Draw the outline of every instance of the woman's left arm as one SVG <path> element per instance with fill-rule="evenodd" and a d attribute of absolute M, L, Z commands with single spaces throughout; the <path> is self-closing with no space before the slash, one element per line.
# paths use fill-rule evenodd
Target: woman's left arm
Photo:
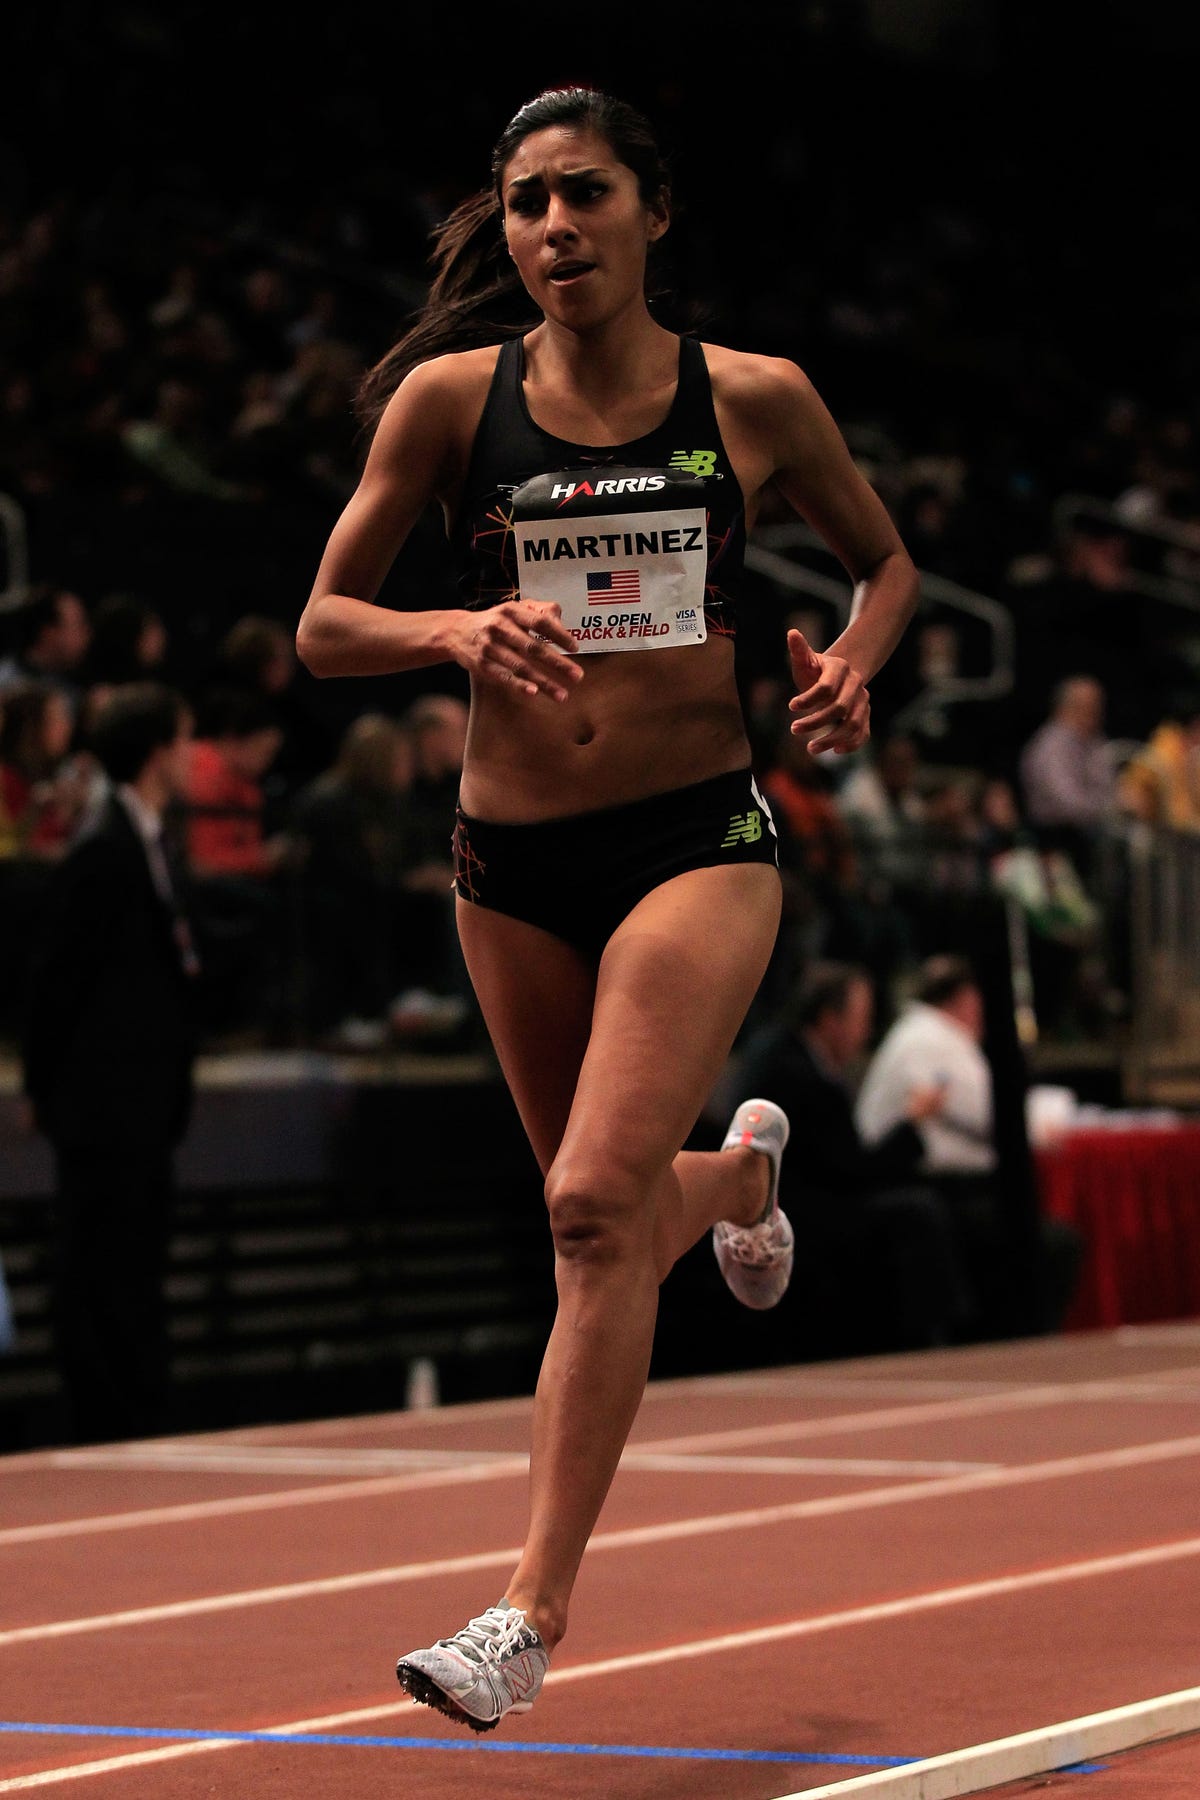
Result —
<path fill-rule="evenodd" d="M 919 575 L 882 500 L 856 465 L 836 423 L 803 371 L 783 359 L 769 359 L 762 385 L 770 397 L 762 415 L 772 433 L 775 458 L 774 485 L 839 558 L 854 584 L 848 625 L 824 653 L 813 651 L 799 631 L 789 631 L 787 649 L 797 693 L 790 703 L 793 733 L 807 738 L 811 752 L 856 750 L 869 736 L 869 697 L 866 684 L 890 657 L 915 613 L 919 598 Z"/>

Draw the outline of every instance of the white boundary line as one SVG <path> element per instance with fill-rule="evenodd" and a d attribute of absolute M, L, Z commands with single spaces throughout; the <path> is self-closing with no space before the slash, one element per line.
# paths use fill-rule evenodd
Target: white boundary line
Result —
<path fill-rule="evenodd" d="M 622 1459 L 621 1467 L 644 1472 L 681 1472 L 785 1475 L 843 1475 L 851 1477 L 899 1477 L 904 1475 L 938 1477 L 995 1471 L 1007 1466 L 993 1462 L 946 1461 L 888 1459 L 686 1454 L 671 1454 L 634 1451 Z"/>
<path fill-rule="evenodd" d="M 913 1594 L 903 1598 L 593 1661 L 549 1671 L 545 1686 L 563 1684 L 811 1636 L 833 1630 L 899 1618 L 1035 1589 L 1163 1564 L 1200 1553 L 1200 1538 L 1135 1551 Z M 170 1745 L 87 1763 L 71 1764 L 0 1782 L 0 1794 L 226 1748 L 242 1748 L 242 1739 L 217 1738 Z M 405 1701 L 258 1729 L 289 1733 L 324 1730 L 411 1711 L 412 1701 Z M 926 1790 L 920 1786 L 888 1791 L 891 1800 L 927 1800 L 979 1790 L 959 1785 Z M 819 1796 L 873 1791 L 861 1782 L 878 1782 L 882 1777 L 873 1776 L 781 1798 L 785 1800 L 819 1800 Z M 1039 1763 L 1035 1771 L 1105 1753 L 1097 1744 L 1076 1755 L 1067 1745 L 1058 1765 Z M 930 1765 L 921 1762 L 886 1775 L 910 1776 Z M 1200 1690 L 1190 1690 L 1188 1696 L 1168 1696 L 1170 1700 L 1194 1696 L 1200 1704 Z M 1046 1733 L 1024 1734 L 1036 1740 Z"/>
<path fill-rule="evenodd" d="M 133 1511 L 0 1529 L 0 1547 L 90 1534 L 188 1522 L 317 1504 L 386 1497 L 409 1491 L 455 1485 L 464 1481 L 484 1481 L 527 1476 L 528 1456 L 522 1455 L 505 1464 L 485 1463 L 452 1470 L 437 1470 L 396 1477 L 365 1477 L 359 1480 L 230 1497 L 225 1499 L 182 1503 Z"/>
<path fill-rule="evenodd" d="M 797 1792 L 779 1800 L 839 1800 L 843 1797 L 879 1795 L 888 1800 L 945 1800 L 982 1791 L 1162 1739 L 1183 1735 L 1200 1727 L 1200 1688 L 1192 1688 L 970 1747 L 907 1766 Z"/>
<path fill-rule="evenodd" d="M 176 1523 L 272 1509 L 385 1496 L 414 1489 L 526 1475 L 528 1454 L 514 1454 L 510 1461 L 495 1460 L 496 1452 L 484 1451 L 477 1462 L 401 1476 L 364 1477 L 357 1481 L 231 1497 L 0 1529 L 0 1547 L 92 1533 Z M 1033 1409 L 1081 1399 L 1124 1397 L 1124 1384 L 1117 1381 L 1067 1385 L 1041 1386 L 828 1417 L 630 1443 L 628 1454 L 643 1456 L 737 1448 L 747 1444 L 781 1443 L 858 1431 L 888 1430 L 906 1425 L 975 1417 L 998 1411 Z M 182 1458 L 166 1447 L 193 1441 L 167 1439 L 102 1449 L 38 1453 L 8 1460 L 8 1466 L 146 1468 L 142 1458 L 154 1459 L 156 1441 L 170 1461 L 171 1471 L 194 1467 L 204 1448 L 217 1440 L 199 1440 L 195 1453 Z M 1129 1386 L 1140 1389 L 1145 1383 L 1138 1377 Z"/>
<path fill-rule="evenodd" d="M 862 1380 L 808 1377 L 774 1382 L 735 1375 L 688 1378 L 675 1383 L 651 1383 L 642 1402 L 711 1393 L 735 1397 L 745 1393 L 784 1400 L 907 1398 L 909 1404 L 877 1409 L 867 1408 L 773 1426 L 744 1427 L 738 1437 L 783 1430 L 790 1435 L 822 1435 L 826 1430 L 885 1429 L 908 1423 L 1099 1399 L 1173 1402 L 1200 1399 L 1200 1369 L 1188 1367 L 1074 1382 L 1008 1383 L 986 1381 Z M 348 1436 L 360 1431 L 453 1428 L 477 1419 L 529 1414 L 533 1401 L 531 1396 L 500 1401 L 468 1403 L 422 1410 L 335 1418 L 139 1440 L 113 1444 L 20 1452 L 0 1457 L 0 1475 L 40 1468 L 145 1466 L 156 1457 L 202 1456 L 207 1452 L 305 1453 L 306 1440 L 313 1436 Z M 697 1438 L 676 1438 L 645 1444 L 646 1448 L 676 1449 L 718 1434 L 702 1434 Z M 468 1456 L 471 1451 L 406 1451 L 379 1446 L 377 1454 Z M 332 1446 L 310 1446 L 307 1453 L 337 1455 Z M 480 1457 L 503 1453 L 480 1451 Z"/>
<path fill-rule="evenodd" d="M 468 1470 L 473 1479 L 480 1466 L 503 1464 L 508 1471 L 516 1460 L 527 1460 L 524 1452 L 475 1450 L 449 1451 L 355 1449 L 290 1449 L 274 1446 L 188 1446 L 178 1449 L 168 1448 L 139 1451 L 120 1456 L 101 1450 L 73 1459 L 67 1468 L 145 1473 L 247 1474 L 259 1476 L 336 1477 L 425 1473 L 444 1470 Z"/>
<path fill-rule="evenodd" d="M 332 1451 L 320 1458 L 306 1452 L 272 1451 L 268 1457 L 253 1451 L 223 1452 L 215 1451 L 177 1456 L 162 1454 L 130 1461 L 137 1471 L 364 1477 L 369 1471 L 417 1474 L 466 1470 L 470 1480 L 477 1479 L 481 1467 L 496 1466 L 504 1476 L 512 1473 L 515 1459 L 511 1452 L 366 1452 L 360 1457 L 352 1452 Z M 816 1457 L 760 1456 L 670 1452 L 628 1446 L 621 1457 L 622 1471 L 661 1471 L 891 1476 L 926 1474 L 933 1476 L 980 1471 L 1005 1466 L 994 1461 L 908 1457 L 876 1458 L 845 1456 Z M 0 1532 L 0 1543 L 18 1541 L 6 1532 Z M 47 1535 L 65 1535 L 52 1523 Z M 522 1471 L 528 1468 L 528 1456 L 519 1459 Z M 43 1529 L 12 1527 L 12 1532 Z"/>
<path fill-rule="evenodd" d="M 661 1453 L 738 1447 L 747 1444 L 779 1443 L 859 1431 L 889 1430 L 909 1425 L 944 1422 L 1012 1411 L 1035 1410 L 1084 1400 L 1138 1398 L 1144 1395 L 1126 1395 L 1124 1382 L 1099 1381 L 1076 1384 L 1049 1384 L 964 1398 L 940 1400 L 858 1413 L 846 1413 L 821 1419 L 785 1421 L 672 1438 L 650 1443 L 630 1443 L 631 1450 Z"/>
<path fill-rule="evenodd" d="M 961 1397 L 1025 1391 L 1029 1384 L 1004 1379 L 828 1376 L 811 1374 L 805 1365 L 659 1380 L 647 1384 L 642 1405 L 712 1393 L 725 1398 L 744 1396 L 787 1399 L 854 1398 L 869 1400 L 918 1396 Z M 341 1437 L 365 1431 L 402 1431 L 529 1415 L 534 1404 L 531 1394 L 486 1400 L 452 1403 L 428 1409 L 409 1409 L 237 1427 L 223 1431 L 140 1439 L 104 1447 L 107 1454 L 143 1453 L 182 1443 L 201 1445 L 267 1445 L 282 1437 L 290 1443 L 312 1437 Z M 85 1461 L 92 1453 L 87 1447 L 23 1451 L 0 1456 L 0 1472 Z"/>
<path fill-rule="evenodd" d="M 1127 1324 L 1116 1327 L 1113 1333 L 1114 1342 L 1124 1347 L 1139 1347 L 1143 1345 L 1200 1344 L 1200 1321 L 1181 1321 L 1152 1324 Z"/>
<path fill-rule="evenodd" d="M 740 1532 L 817 1517 L 825 1517 L 934 1497 L 945 1497 L 1109 1471 L 1200 1454 L 1199 1437 L 941 1480 L 925 1480 L 737 1512 L 700 1516 L 598 1533 L 589 1542 L 587 1553 L 627 1549 L 729 1532 Z M 0 1645 L 37 1641 L 280 1602 L 488 1569 L 511 1569 L 520 1558 L 520 1548 L 509 1548 L 220 1594 L 109 1613 L 18 1627 L 0 1632 Z"/>

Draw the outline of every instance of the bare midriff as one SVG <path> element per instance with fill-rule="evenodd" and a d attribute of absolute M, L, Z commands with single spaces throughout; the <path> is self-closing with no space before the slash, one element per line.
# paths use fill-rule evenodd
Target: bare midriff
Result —
<path fill-rule="evenodd" d="M 464 810 L 472 816 L 500 822 L 531 822 L 626 803 L 749 766 L 750 750 L 734 674 L 734 646 L 728 637 L 714 637 L 697 646 L 581 657 L 584 679 L 572 686 L 565 703 L 481 683 L 475 686 L 460 794 Z"/>

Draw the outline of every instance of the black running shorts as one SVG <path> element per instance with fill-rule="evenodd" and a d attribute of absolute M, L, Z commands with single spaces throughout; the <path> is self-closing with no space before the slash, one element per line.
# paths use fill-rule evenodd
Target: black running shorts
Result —
<path fill-rule="evenodd" d="M 456 891 L 463 899 L 538 926 L 596 958 L 616 927 L 646 894 L 676 875 L 706 866 L 749 863 L 778 865 L 777 838 L 771 813 L 747 768 L 626 804 L 530 823 L 502 823 L 473 818 L 458 807 L 453 841 Z"/>

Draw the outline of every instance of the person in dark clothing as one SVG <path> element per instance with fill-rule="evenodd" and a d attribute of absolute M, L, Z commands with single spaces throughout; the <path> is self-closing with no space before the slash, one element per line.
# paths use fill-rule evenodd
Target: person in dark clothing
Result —
<path fill-rule="evenodd" d="M 348 726 L 336 763 L 297 795 L 288 823 L 303 847 L 299 877 L 304 932 L 308 1027 L 319 1036 L 338 1032 L 352 1040 L 354 1028 L 382 1021 L 398 990 L 398 971 L 408 951 L 405 879 L 409 868 L 409 826 L 407 800 L 412 780 L 412 751 L 409 736 L 397 719 L 366 711 Z"/>
<path fill-rule="evenodd" d="M 338 752 L 337 732 L 314 697 L 312 679 L 296 657 L 294 631 L 276 618 L 250 613 L 236 620 L 220 643 L 210 687 L 222 693 L 235 688 L 265 699 L 281 735 L 279 750 L 272 760 L 265 789 L 269 827 L 277 823 L 300 790 L 327 770 Z"/>
<path fill-rule="evenodd" d="M 452 1026 L 456 1018 L 476 1012 L 474 994 L 459 941 L 455 912 L 452 840 L 466 747 L 469 705 L 459 694 L 429 691 L 412 702 L 402 715 L 414 752 L 413 779 L 408 798 L 410 868 L 406 878 L 405 925 L 411 948 L 391 1016 L 400 1035 L 411 1029 L 420 1032 L 426 1023 L 435 1031 L 440 1016 Z"/>
<path fill-rule="evenodd" d="M 789 1114 L 793 1145 L 800 1150 L 782 1170 L 780 1197 L 797 1234 L 797 1267 L 810 1270 L 809 1291 L 802 1296 L 806 1328 L 823 1334 L 820 1348 L 836 1355 L 919 1348 L 960 1340 L 968 1332 L 974 1304 L 956 1245 L 952 1219 L 944 1200 L 917 1173 L 924 1152 L 919 1124 L 936 1115 L 944 1102 L 941 1088 L 933 1085 L 915 1087 L 908 1099 L 907 1114 L 874 1144 L 866 1144 L 856 1125 L 850 1075 L 870 1043 L 874 1016 L 873 983 L 869 970 L 854 964 L 824 960 L 811 964 L 780 1016 L 758 1028 L 738 1054 L 738 1093 L 769 1098 Z"/>
<path fill-rule="evenodd" d="M 198 965 L 162 838 L 164 813 L 182 790 L 191 717 L 183 699 L 158 683 L 138 683 L 115 690 L 96 720 L 89 741 L 111 788 L 55 869 L 30 964 L 22 1033 L 24 1079 L 35 1125 L 51 1141 L 56 1164 L 55 1348 L 75 1442 L 146 1436 L 165 1428 L 168 1382 L 165 1277 L 174 1198 L 173 1154 L 187 1127 L 192 1099 Z"/>
<path fill-rule="evenodd" d="M 21 604 L 5 622 L 12 637 L 12 651 L 0 663 L 0 696 L 29 682 L 48 683 L 61 690 L 74 713 L 81 695 L 81 679 L 91 639 L 91 625 L 84 601 L 65 584 L 44 581 L 27 591 Z"/>
<path fill-rule="evenodd" d="M 161 678 L 168 651 L 168 635 L 162 615 L 149 601 L 134 593 L 114 592 L 104 597 L 97 607 L 92 622 L 91 643 L 86 665 L 88 687 L 98 684 L 110 686 Z"/>

